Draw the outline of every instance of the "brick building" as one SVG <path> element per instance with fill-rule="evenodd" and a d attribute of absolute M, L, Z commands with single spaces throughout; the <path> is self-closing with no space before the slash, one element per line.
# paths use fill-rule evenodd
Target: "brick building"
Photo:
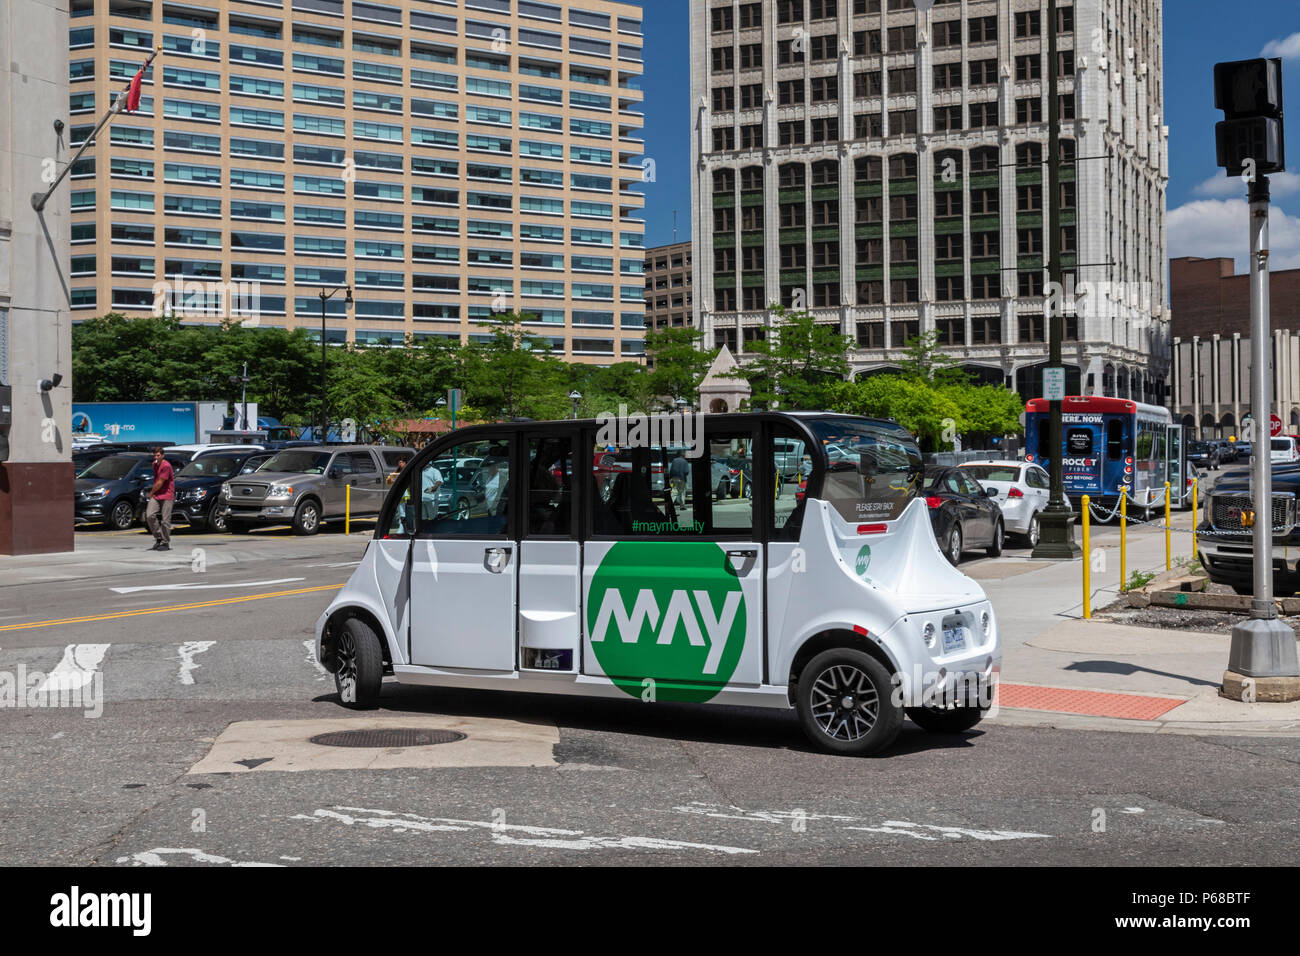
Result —
<path fill-rule="evenodd" d="M 690 240 L 650 248 L 645 251 L 645 328 L 687 327 L 693 325 L 692 264 L 692 252 Z"/>
<path fill-rule="evenodd" d="M 1225 437 L 1238 434 L 1242 416 L 1250 411 L 1250 274 L 1235 274 L 1232 258 L 1203 259 L 1190 257 L 1170 260 L 1171 327 L 1173 335 L 1172 409 L 1176 421 L 1180 419 L 1189 433 L 1207 437 Z M 1289 433 L 1300 433 L 1300 268 L 1272 273 L 1270 280 L 1274 413 L 1279 415 Z"/>

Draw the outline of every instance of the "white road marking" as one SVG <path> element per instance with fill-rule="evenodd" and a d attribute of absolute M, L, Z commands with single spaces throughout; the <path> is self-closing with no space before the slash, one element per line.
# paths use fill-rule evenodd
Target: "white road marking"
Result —
<path fill-rule="evenodd" d="M 194 685 L 194 680 L 191 672 L 199 666 L 194 659 L 195 655 L 205 652 L 215 645 L 216 641 L 209 640 L 207 641 L 190 641 L 182 643 L 179 647 L 179 655 L 180 665 L 178 679 L 182 685 Z"/>
<path fill-rule="evenodd" d="M 496 845 L 520 846 L 580 850 L 621 849 L 675 850 L 694 850 L 732 855 L 757 853 L 753 849 L 731 846 L 705 844 L 638 836 L 606 836 L 588 835 L 583 831 L 513 824 L 501 822 L 425 817 L 414 814 L 355 807 L 337 807 L 333 809 L 318 809 L 311 815 L 299 814 L 290 818 L 313 821 L 328 820 L 375 829 L 386 829 L 396 833 L 423 832 L 488 832 Z"/>
<path fill-rule="evenodd" d="M 887 820 L 878 825 L 852 825 L 872 823 L 864 818 L 847 815 L 813 813 L 798 808 L 789 810 L 748 810 L 738 807 L 695 802 L 691 804 L 674 807 L 672 812 L 705 816 L 713 818 L 744 820 L 776 824 L 786 828 L 793 824 L 828 823 L 840 829 L 908 836 L 927 841 L 968 838 L 981 841 L 994 841 L 1036 838 L 1052 838 L 1047 834 L 1007 830 L 989 830 L 974 828 L 915 823 L 905 821 Z"/>
<path fill-rule="evenodd" d="M 360 565 L 360 560 L 351 561 L 332 563 L 307 565 L 306 568 L 331 568 L 354 567 Z"/>
<path fill-rule="evenodd" d="M 120 864 L 129 864 L 135 866 L 147 866 L 160 867 L 169 865 L 164 856 L 178 856 L 189 857 L 193 862 L 236 867 L 277 867 L 282 865 L 277 863 L 247 862 L 235 861 L 215 854 L 211 854 L 196 848 L 156 848 L 134 853 L 129 856 L 117 857 L 116 862 Z"/>
<path fill-rule="evenodd" d="M 1144 808 L 1138 807 L 1126 807 L 1120 811 L 1127 814 L 1140 814 L 1145 812 Z"/>
<path fill-rule="evenodd" d="M 306 639 L 302 643 L 307 652 L 306 660 L 317 672 L 316 680 L 319 681 L 328 679 L 332 676 L 320 663 L 317 659 L 315 649 L 315 639 Z"/>
<path fill-rule="evenodd" d="M 905 821 L 884 821 L 881 827 L 865 827 L 847 826 L 842 829 L 905 835 L 924 840 L 933 840 L 937 838 L 928 834 L 935 833 L 947 839 L 960 839 L 964 837 L 987 842 L 1019 839 L 1050 838 L 1050 835 L 1038 833 L 1006 830 L 984 830 L 972 828 L 913 823 Z"/>
<path fill-rule="evenodd" d="M 291 578 L 232 583 L 204 584 L 179 583 L 173 584 L 124 587 L 115 587 L 108 589 L 118 594 L 128 594 L 151 591 L 169 591 L 236 588 L 283 584 L 304 581 L 304 576 Z"/>
<path fill-rule="evenodd" d="M 38 690 L 39 693 L 75 692 L 89 685 L 92 681 L 111 645 L 107 643 L 97 644 L 70 644 L 66 646 L 62 659 Z"/>

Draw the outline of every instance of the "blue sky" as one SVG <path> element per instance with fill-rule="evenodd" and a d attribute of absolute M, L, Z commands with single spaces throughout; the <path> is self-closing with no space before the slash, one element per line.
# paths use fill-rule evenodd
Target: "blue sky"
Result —
<path fill-rule="evenodd" d="M 1214 124 L 1220 116 L 1213 106 L 1212 72 L 1215 61 L 1250 58 L 1262 54 L 1284 57 L 1285 95 L 1291 107 L 1289 166 L 1296 171 L 1274 179 L 1272 233 L 1274 268 L 1300 268 L 1300 2 L 1296 0 L 1213 0 L 1165 0 L 1165 113 L 1170 128 L 1169 255 L 1234 256 L 1244 271 L 1243 248 L 1247 241 L 1243 184 L 1229 180 L 1215 167 Z M 646 155 L 655 161 L 655 182 L 646 183 L 647 246 L 673 241 L 673 210 L 677 211 L 678 239 L 690 239 L 688 0 L 657 0 L 644 4 L 645 62 Z"/>

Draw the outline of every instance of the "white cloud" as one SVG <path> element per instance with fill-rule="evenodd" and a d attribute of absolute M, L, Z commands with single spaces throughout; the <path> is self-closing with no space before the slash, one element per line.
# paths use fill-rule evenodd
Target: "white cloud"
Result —
<path fill-rule="evenodd" d="M 1286 59 L 1300 59 L 1300 31 L 1283 38 L 1269 42 L 1261 52 L 1261 56 L 1268 57 L 1280 57 Z"/>
<path fill-rule="evenodd" d="M 1244 199 L 1228 200 L 1207 199 L 1193 201 L 1169 211 L 1167 223 L 1169 257 L 1234 258 L 1238 274 L 1248 272 L 1249 234 L 1248 205 Z M 1276 204 L 1271 207 L 1270 223 L 1271 271 L 1300 268 L 1300 216 L 1290 215 Z"/>
<path fill-rule="evenodd" d="M 1209 198 L 1237 198 L 1246 196 L 1247 186 L 1240 177 L 1229 177 L 1221 171 L 1218 175 L 1214 175 L 1198 184 L 1193 190 L 1194 195 Z M 1270 191 L 1274 199 L 1300 193 L 1300 175 L 1291 171 L 1269 175 Z"/>

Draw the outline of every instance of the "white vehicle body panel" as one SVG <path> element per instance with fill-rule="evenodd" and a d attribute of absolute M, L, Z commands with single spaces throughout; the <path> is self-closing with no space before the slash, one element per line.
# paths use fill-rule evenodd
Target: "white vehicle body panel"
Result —
<path fill-rule="evenodd" d="M 981 586 L 949 564 L 936 543 L 924 499 L 915 498 L 896 521 L 860 526 L 876 533 L 861 533 L 824 501 L 809 498 L 799 542 L 770 542 L 765 567 L 761 543 L 717 542 L 728 553 L 748 610 L 743 646 L 732 678 L 705 699 L 723 705 L 791 707 L 788 688 L 798 651 L 809 640 L 830 631 L 855 634 L 876 645 L 890 661 L 911 703 L 923 689 L 948 686 L 963 675 L 992 681 L 1000 668 L 1001 650 L 995 613 Z M 587 600 L 600 559 L 616 542 L 465 540 L 373 540 L 351 578 L 316 622 L 316 654 L 321 659 L 321 636 L 333 613 L 356 608 L 378 623 L 397 681 L 438 686 L 504 689 L 628 699 L 630 691 L 604 674 L 594 653 Z M 565 641 L 580 651 L 567 672 L 521 669 L 517 650 Z M 508 552 L 498 571 L 488 570 L 492 549 Z M 945 653 L 945 631 L 964 639 Z M 933 626 L 930 647 L 923 636 L 927 624 Z M 674 566 L 664 565 L 662 575 L 672 578 Z M 757 549 L 757 559 L 735 554 Z"/>

